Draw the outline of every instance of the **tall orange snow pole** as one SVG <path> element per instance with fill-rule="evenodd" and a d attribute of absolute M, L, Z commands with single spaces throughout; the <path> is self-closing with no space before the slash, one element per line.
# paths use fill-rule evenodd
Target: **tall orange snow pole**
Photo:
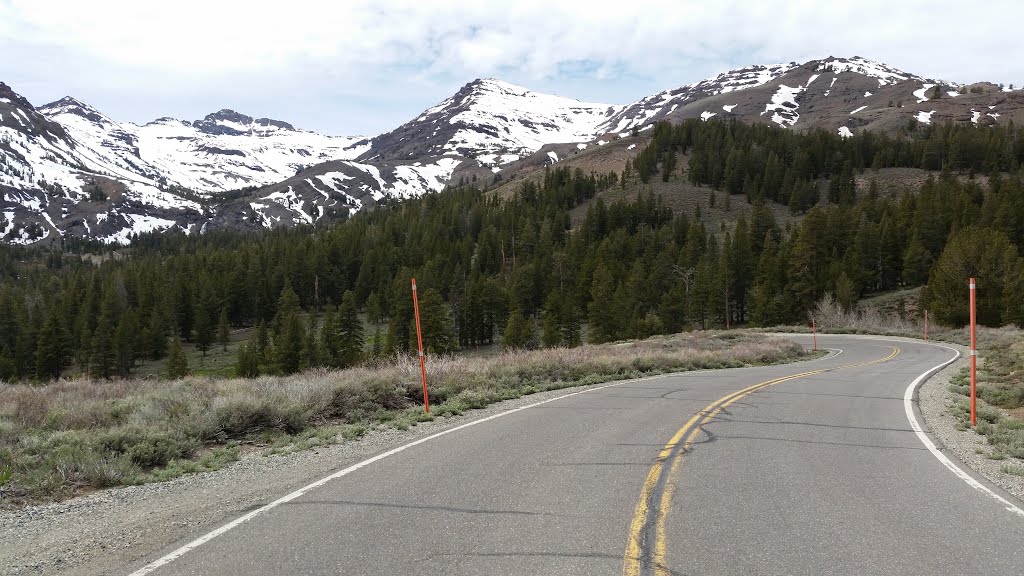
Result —
<path fill-rule="evenodd" d="M 422 340 L 417 290 L 415 278 L 412 278 L 411 282 L 414 302 L 414 311 L 416 327 L 421 374 L 425 412 L 429 414 L 429 402 L 426 373 L 425 368 L 425 359 Z"/>
<path fill-rule="evenodd" d="M 975 278 L 971 277 L 969 283 L 970 305 L 970 413 L 971 426 L 976 426 L 976 361 L 977 357 L 976 338 L 976 285 Z"/>

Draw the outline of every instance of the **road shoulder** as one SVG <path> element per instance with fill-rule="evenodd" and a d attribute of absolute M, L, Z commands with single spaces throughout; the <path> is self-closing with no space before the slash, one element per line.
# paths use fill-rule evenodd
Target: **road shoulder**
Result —
<path fill-rule="evenodd" d="M 1019 507 L 1024 500 L 1024 477 L 1005 473 L 1001 470 L 1006 464 L 1024 465 L 1024 461 L 1012 458 L 1004 460 L 993 460 L 988 457 L 992 451 L 985 438 L 972 430 L 961 430 L 951 410 L 959 396 L 949 390 L 950 379 L 967 365 L 967 356 L 962 357 L 928 379 L 919 388 L 918 405 L 928 430 L 944 452 L 953 457 L 992 484 L 1001 488 L 1016 498 Z M 957 347 L 963 353 L 965 349 Z"/>

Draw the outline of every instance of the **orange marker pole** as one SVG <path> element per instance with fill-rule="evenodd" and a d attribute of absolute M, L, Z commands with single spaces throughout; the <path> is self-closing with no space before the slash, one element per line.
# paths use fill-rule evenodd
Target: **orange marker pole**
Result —
<path fill-rule="evenodd" d="M 928 341 L 928 312 L 926 309 L 924 312 L 924 340 Z"/>
<path fill-rule="evenodd" d="M 425 358 L 423 349 L 419 310 L 418 307 L 418 298 L 415 277 L 411 280 L 413 296 L 414 306 L 414 311 L 416 326 L 419 355 L 423 392 L 423 399 L 426 413 L 429 413 L 429 402 L 426 373 L 425 368 Z"/>
<path fill-rule="evenodd" d="M 976 360 L 977 356 L 976 341 L 976 282 L 972 276 L 969 283 L 970 305 L 970 418 L 972 426 L 976 426 Z"/>
<path fill-rule="evenodd" d="M 812 318 L 812 325 L 813 347 L 813 351 L 817 351 L 816 332 L 816 323 L 813 317 Z"/>

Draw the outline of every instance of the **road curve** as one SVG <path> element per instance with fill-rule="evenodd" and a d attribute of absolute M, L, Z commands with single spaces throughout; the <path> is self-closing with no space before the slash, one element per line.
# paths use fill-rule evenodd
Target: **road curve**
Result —
<path fill-rule="evenodd" d="M 252 575 L 257 574 L 433 575 L 638 574 L 706 575 L 749 574 L 863 575 L 1024 574 L 1024 517 L 954 474 L 926 446 L 912 428 L 903 405 L 905 389 L 923 373 L 953 357 L 951 350 L 916 342 L 845 336 L 818 336 L 819 346 L 843 351 L 822 360 L 788 365 L 690 373 L 624 382 L 557 399 L 433 437 L 350 470 L 209 535 L 197 534 L 125 569 L 126 574 Z M 992 488 L 1018 508 L 1022 504 Z"/>

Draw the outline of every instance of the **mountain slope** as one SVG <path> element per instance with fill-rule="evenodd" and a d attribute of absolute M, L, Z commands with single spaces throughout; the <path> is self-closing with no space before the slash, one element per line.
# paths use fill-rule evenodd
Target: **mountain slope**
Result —
<path fill-rule="evenodd" d="M 116 122 L 81 101 L 68 98 L 37 108 L 0 83 L 0 231 L 5 242 L 54 241 L 67 235 L 122 242 L 133 232 L 174 227 L 190 232 L 207 226 L 256 228 L 313 223 L 367 207 L 386 198 L 400 199 L 442 189 L 448 182 L 509 179 L 547 166 L 591 146 L 599 146 L 652 126 L 654 122 L 699 118 L 734 119 L 799 130 L 821 128 L 847 136 L 864 129 L 888 133 L 910 133 L 915 125 L 951 122 L 983 126 L 1024 120 L 1024 92 L 984 83 L 965 85 L 923 78 L 865 58 L 828 58 L 804 62 L 742 68 L 641 99 L 628 105 L 595 104 L 536 92 L 495 79 L 475 80 L 405 124 L 371 139 L 326 136 L 293 128 L 289 123 L 222 110 L 194 122 L 163 118 L 142 126 Z"/>
<path fill-rule="evenodd" d="M 177 227 L 189 232 L 209 221 L 216 194 L 243 187 L 263 186 L 284 180 L 310 165 L 340 158 L 353 158 L 369 147 L 366 139 L 328 136 L 299 130 L 287 123 L 268 119 L 256 119 L 225 109 L 194 122 L 163 118 L 143 126 L 116 122 L 87 104 L 70 97 L 36 108 L 8 87 L 0 83 L 0 186 L 4 193 L 0 206 L 2 238 L 11 243 L 29 243 L 42 240 L 57 241 L 66 235 L 123 243 L 134 233 Z"/>

